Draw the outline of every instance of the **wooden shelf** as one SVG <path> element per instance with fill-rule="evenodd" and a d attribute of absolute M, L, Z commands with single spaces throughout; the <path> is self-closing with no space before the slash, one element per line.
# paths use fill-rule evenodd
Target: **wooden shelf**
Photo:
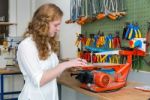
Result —
<path fill-rule="evenodd" d="M 16 23 L 6 22 L 0 22 L 0 26 L 1 26 L 4 25 L 2 26 L 9 25 L 18 25 Z"/>

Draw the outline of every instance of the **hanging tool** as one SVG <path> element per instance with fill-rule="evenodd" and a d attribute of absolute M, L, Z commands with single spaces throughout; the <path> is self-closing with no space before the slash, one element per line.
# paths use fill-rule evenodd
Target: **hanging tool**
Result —
<path fill-rule="evenodd" d="M 97 34 L 94 35 L 94 41 L 93 46 L 95 47 L 99 47 L 99 45 L 97 45 L 97 42 L 100 35 L 100 29 Z"/>
<path fill-rule="evenodd" d="M 125 22 L 125 27 L 124 25 L 123 32 L 122 39 L 126 39 L 126 33 L 128 29 L 129 22 Z"/>
<path fill-rule="evenodd" d="M 96 43 L 96 47 L 102 47 L 105 43 L 105 38 L 104 33 L 101 33 L 98 38 Z"/>
<path fill-rule="evenodd" d="M 67 24 L 72 23 L 74 23 L 77 18 L 77 9 L 76 5 L 77 7 L 76 3 L 77 5 L 77 0 L 70 0 L 70 19 L 64 22 Z"/>
<path fill-rule="evenodd" d="M 146 46 L 146 55 L 143 59 L 145 63 L 149 66 L 150 66 L 150 60 L 148 60 L 149 58 L 150 53 L 149 49 L 150 43 L 150 22 L 148 22 L 148 26 L 146 36 L 146 42 L 145 40 Z M 147 58 L 147 59 L 146 60 L 146 58 Z"/>
<path fill-rule="evenodd" d="M 117 54 L 111 56 L 111 63 L 114 63 L 119 64 L 119 55 L 115 55 Z"/>
<path fill-rule="evenodd" d="M 116 31 L 115 36 L 113 39 L 113 47 L 116 48 L 120 48 L 121 46 L 121 41 L 119 36 L 119 32 L 117 32 Z"/>
<path fill-rule="evenodd" d="M 142 34 L 139 28 L 139 27 L 138 23 L 135 23 L 134 28 L 135 38 L 142 38 Z"/>
<path fill-rule="evenodd" d="M 126 9 L 127 11 L 126 4 L 126 0 L 120 0 L 121 4 L 120 2 L 120 10 L 119 10 L 121 15 L 125 16 L 126 15 L 127 15 Z"/>
<path fill-rule="evenodd" d="M 80 25 L 84 25 L 86 22 L 88 18 L 88 0 L 81 0 L 81 15 L 77 18 L 79 19 L 75 21 Z"/>
<path fill-rule="evenodd" d="M 108 14 L 108 17 L 112 20 L 116 20 L 118 16 L 117 14 L 118 12 L 118 4 L 117 0 L 110 0 L 110 4 L 112 11 L 109 9 L 107 9 L 111 12 Z M 114 1 L 114 2 L 113 3 L 113 1 Z M 115 4 L 114 5 L 114 3 L 115 3 Z M 109 6 L 109 8 L 110 8 L 110 7 Z M 115 9 L 115 8 L 116 8 L 117 9 Z M 116 10 L 116 13 L 115 11 Z"/>
<path fill-rule="evenodd" d="M 99 20 L 104 19 L 106 17 L 106 13 L 105 4 L 106 0 L 102 0 L 104 1 L 100 0 L 100 5 L 101 3 L 100 8 L 100 12 L 97 14 L 96 18 Z"/>
<path fill-rule="evenodd" d="M 134 38 L 134 27 L 132 23 L 131 23 L 127 25 L 127 30 L 125 34 L 125 39 L 130 40 Z"/>
<path fill-rule="evenodd" d="M 148 48 L 150 45 L 150 22 L 148 22 L 148 29 L 146 35 L 146 52 L 148 52 Z"/>
<path fill-rule="evenodd" d="M 112 40 L 113 38 L 111 32 L 108 36 L 108 44 L 109 48 L 112 48 L 113 47 Z"/>

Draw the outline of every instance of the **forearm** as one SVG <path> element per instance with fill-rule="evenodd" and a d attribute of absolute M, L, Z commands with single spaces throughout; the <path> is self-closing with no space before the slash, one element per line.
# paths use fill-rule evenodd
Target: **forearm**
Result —
<path fill-rule="evenodd" d="M 75 67 L 86 66 L 87 64 L 87 62 L 85 60 L 78 58 L 76 59 L 75 59 L 65 62 L 58 64 L 55 68 L 46 70 L 43 74 L 42 77 L 42 78 L 40 82 L 40 86 L 42 86 L 51 81 L 61 74 L 64 70 L 68 68 Z"/>
<path fill-rule="evenodd" d="M 54 79 L 58 76 L 65 70 L 65 66 L 61 66 L 61 64 L 58 64 L 55 68 L 46 70 L 43 74 L 40 82 L 40 86 L 42 86 L 46 84 Z"/>

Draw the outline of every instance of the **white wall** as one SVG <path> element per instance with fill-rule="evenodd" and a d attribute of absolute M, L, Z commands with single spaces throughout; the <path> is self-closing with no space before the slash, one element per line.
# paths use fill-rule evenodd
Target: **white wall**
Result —
<path fill-rule="evenodd" d="M 16 19 L 17 13 L 17 9 L 16 11 L 17 7 L 17 0 L 10 0 L 9 3 L 9 22 L 16 23 L 17 23 L 17 17 Z M 13 25 L 9 27 L 9 35 L 12 36 L 16 36 L 17 34 L 17 26 L 15 25 Z"/>
<path fill-rule="evenodd" d="M 26 28 L 31 18 L 34 7 L 34 0 L 9 0 L 9 22 L 12 22 L 17 24 L 18 25 L 14 25 L 10 26 L 9 33 L 10 33 L 9 36 L 22 36 L 25 31 Z"/>
<path fill-rule="evenodd" d="M 64 13 L 63 19 L 62 21 L 61 30 L 59 34 L 59 39 L 61 42 L 60 41 L 61 45 L 61 48 L 60 53 L 62 58 L 75 58 L 76 56 L 77 49 L 75 45 L 74 46 L 76 39 L 76 34 L 74 33 L 79 32 L 81 32 L 81 26 L 80 26 L 76 24 L 65 24 L 65 21 L 69 19 L 70 17 L 70 0 L 36 0 L 36 7 L 34 8 L 38 8 L 41 5 L 48 2 L 54 3 L 60 7 Z"/>

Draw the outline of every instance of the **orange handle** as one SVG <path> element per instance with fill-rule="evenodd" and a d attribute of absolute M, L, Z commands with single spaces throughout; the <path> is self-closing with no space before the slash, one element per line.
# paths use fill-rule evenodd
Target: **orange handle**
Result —
<path fill-rule="evenodd" d="M 100 20 L 100 19 L 104 19 L 106 15 L 104 13 L 100 13 L 95 17 Z"/>
<path fill-rule="evenodd" d="M 109 14 L 108 17 L 112 20 L 116 20 L 117 18 L 118 17 L 111 14 Z"/>

